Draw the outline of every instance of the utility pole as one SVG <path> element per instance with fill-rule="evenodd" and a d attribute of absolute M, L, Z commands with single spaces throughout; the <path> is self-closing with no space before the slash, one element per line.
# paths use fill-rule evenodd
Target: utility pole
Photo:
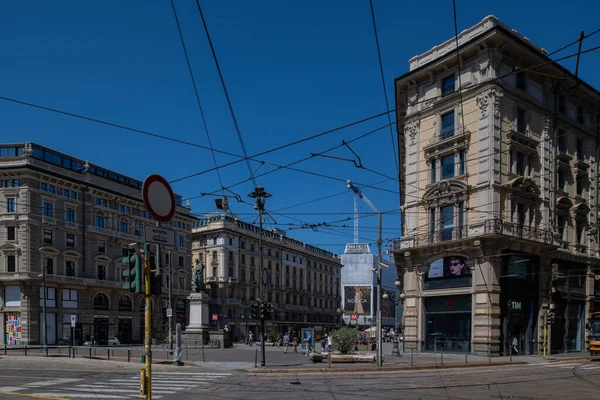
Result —
<path fill-rule="evenodd" d="M 44 350 L 47 346 L 47 323 L 46 300 L 47 296 L 46 279 L 46 273 L 47 265 L 42 265 L 42 288 L 43 296 L 42 309 L 43 307 L 42 314 L 42 339 Z"/>
<path fill-rule="evenodd" d="M 382 313 L 381 309 L 382 289 L 382 213 L 380 210 L 378 213 L 378 239 L 377 244 L 378 248 L 377 263 L 377 333 L 377 365 L 382 367 Z"/>
<path fill-rule="evenodd" d="M 152 323 L 151 318 L 152 318 L 151 307 L 152 302 L 151 297 L 151 266 L 149 244 L 144 244 L 144 268 L 145 296 L 145 366 L 145 394 L 147 400 L 152 400 L 152 352 L 151 348 L 152 342 L 151 327 Z M 158 261 L 158 265 L 160 265 L 160 261 Z"/>
<path fill-rule="evenodd" d="M 259 258 L 260 278 L 261 280 L 259 288 L 259 310 L 262 315 L 262 308 L 266 306 L 266 292 L 265 288 L 268 283 L 268 272 L 264 269 L 263 250 L 263 216 L 265 212 L 265 198 L 271 197 L 271 194 L 267 193 L 262 186 L 256 186 L 254 191 L 247 196 L 255 199 L 254 209 L 258 211 L 259 227 Z M 260 315 L 259 315 L 261 323 L 261 367 L 266 367 L 266 359 L 265 354 L 266 326 L 265 319 Z"/>

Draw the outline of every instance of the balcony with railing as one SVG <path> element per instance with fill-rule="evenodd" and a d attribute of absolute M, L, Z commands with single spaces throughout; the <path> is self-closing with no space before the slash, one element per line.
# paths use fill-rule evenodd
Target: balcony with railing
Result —
<path fill-rule="evenodd" d="M 411 248 L 439 244 L 447 242 L 489 235 L 505 235 L 516 238 L 533 241 L 546 244 L 553 244 L 554 240 L 552 232 L 547 230 L 523 225 L 510 222 L 499 219 L 491 219 L 477 223 L 449 228 L 403 237 L 401 241 L 394 244 L 396 249 L 401 248 Z"/>
<path fill-rule="evenodd" d="M 443 129 L 432 136 L 423 149 L 427 152 L 425 153 L 430 153 L 434 152 L 440 148 L 450 147 L 458 144 L 460 148 L 466 147 L 469 139 L 470 133 L 459 124 L 455 129 Z"/>

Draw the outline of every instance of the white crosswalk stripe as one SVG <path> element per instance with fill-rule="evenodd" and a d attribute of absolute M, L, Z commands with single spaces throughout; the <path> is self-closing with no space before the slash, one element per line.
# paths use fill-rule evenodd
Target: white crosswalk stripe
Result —
<path fill-rule="evenodd" d="M 576 368 L 580 370 L 591 370 L 600 369 L 600 364 L 596 365 L 591 364 L 591 365 L 585 362 L 580 362 L 576 363 L 554 363 L 542 364 L 538 364 L 539 367 L 544 368 L 552 368 L 567 369 L 571 369 Z"/>
<path fill-rule="evenodd" d="M 38 382 L 25 385 L 20 390 L 30 389 L 39 390 L 43 388 L 48 391 L 32 393 L 37 396 L 59 397 L 73 399 L 125 399 L 135 397 L 139 398 L 140 376 L 135 374 L 134 376 L 111 379 L 104 382 L 91 382 L 86 384 L 80 379 L 58 379 Z M 164 372 L 154 372 L 152 378 L 152 391 L 154 399 L 158 399 L 168 394 L 174 394 L 181 391 L 205 387 L 228 377 L 231 373 L 192 373 Z M 60 384 L 60 387 L 51 388 L 47 386 Z"/>

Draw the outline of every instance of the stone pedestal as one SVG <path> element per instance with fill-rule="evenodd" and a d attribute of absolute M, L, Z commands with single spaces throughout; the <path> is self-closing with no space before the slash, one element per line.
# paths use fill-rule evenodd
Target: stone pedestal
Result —
<path fill-rule="evenodd" d="M 185 341 L 193 341 L 195 346 L 218 342 L 221 348 L 230 347 L 231 343 L 229 335 L 222 330 L 217 330 L 209 326 L 209 304 L 210 298 L 205 292 L 193 292 L 188 298 L 190 305 L 190 315 L 189 324 L 184 332 L 182 332 L 182 339 Z"/>
<path fill-rule="evenodd" d="M 196 292 L 189 295 L 188 298 L 190 306 L 190 315 L 189 324 L 186 328 L 186 333 L 201 333 L 209 328 L 209 297 L 206 293 L 200 292 Z"/>

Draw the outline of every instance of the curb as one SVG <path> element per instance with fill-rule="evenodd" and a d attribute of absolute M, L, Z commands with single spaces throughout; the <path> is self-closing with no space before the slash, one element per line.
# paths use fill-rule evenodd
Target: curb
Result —
<path fill-rule="evenodd" d="M 480 363 L 458 364 L 431 365 L 413 366 L 391 366 L 373 367 L 351 368 L 344 368 L 332 369 L 328 368 L 306 369 L 241 369 L 233 371 L 239 372 L 259 374 L 316 374 L 339 373 L 368 372 L 387 372 L 413 370 L 435 370 L 459 368 L 492 367 L 519 365 L 524 365 L 529 363 L 522 361 L 517 361 L 513 362 Z"/>
<path fill-rule="evenodd" d="M 547 358 L 547 362 L 550 363 L 564 362 L 579 361 L 591 361 L 600 360 L 600 357 L 592 356 L 586 356 L 588 357 L 583 357 L 563 358 Z"/>

